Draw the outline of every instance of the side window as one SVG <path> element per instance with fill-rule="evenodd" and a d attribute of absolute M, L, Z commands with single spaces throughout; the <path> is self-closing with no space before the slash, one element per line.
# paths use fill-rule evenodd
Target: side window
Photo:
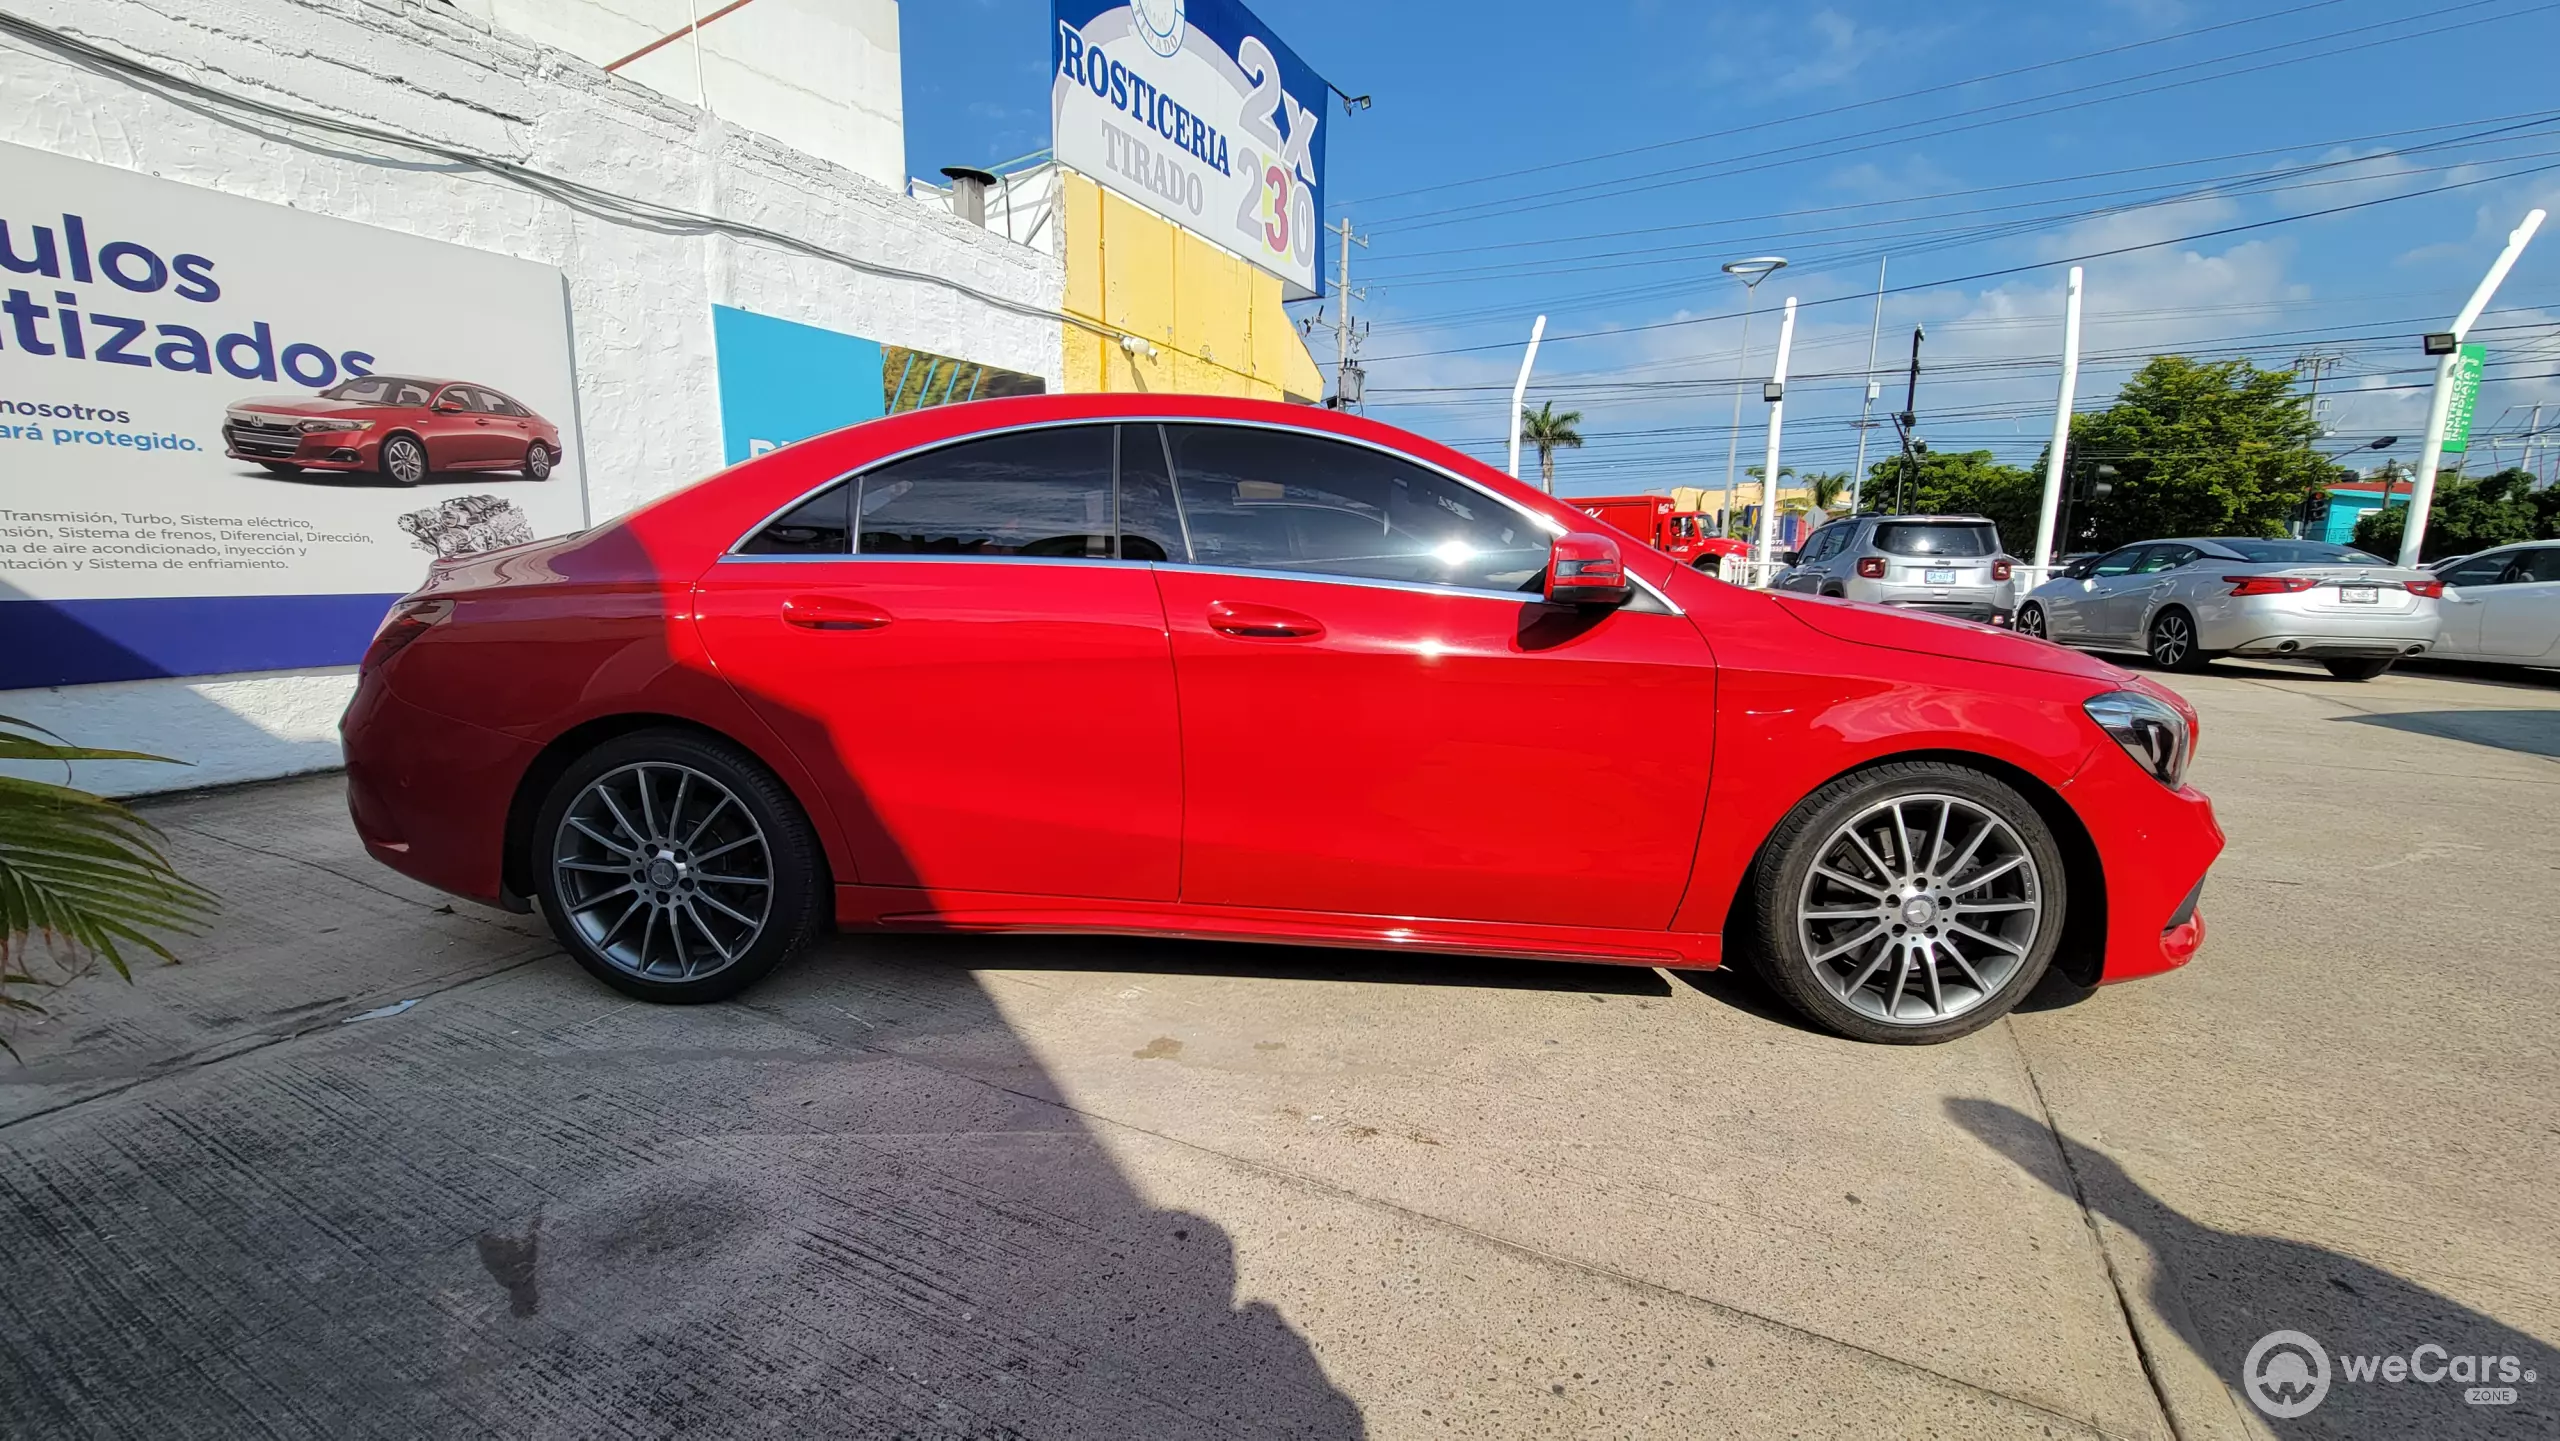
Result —
<path fill-rule="evenodd" d="M 2501 583 L 2514 554 L 2509 551 L 2471 558 L 2445 572 L 2442 578 L 2447 585 L 2459 588 L 2484 587 Z"/>
<path fill-rule="evenodd" d="M 466 385 L 447 385 L 438 392 L 433 403 L 439 407 L 457 407 L 466 411 L 478 409 L 477 399 Z"/>
<path fill-rule="evenodd" d="M 1091 425 L 1014 432 L 958 443 L 885 465 L 863 476 L 857 504 L 858 552 L 867 555 L 1025 556 L 1109 559 L 1113 549 L 1113 427 Z"/>
<path fill-rule="evenodd" d="M 2099 578 L 2122 576 L 2132 571 L 2147 547 L 2137 545 L 2122 548 L 2101 558 L 2091 572 L 2092 577 Z"/>
<path fill-rule="evenodd" d="M 2540 547 L 2526 553 L 2517 569 L 2515 581 L 2519 583 L 2546 583 L 2560 581 L 2560 547 Z"/>
<path fill-rule="evenodd" d="M 1161 428 L 1154 424 L 1130 424 L 1119 427 L 1118 528 L 1121 558 L 1136 561 L 1184 560 L 1189 556 L 1168 470 Z"/>
<path fill-rule="evenodd" d="M 407 407 L 424 407 L 429 404 L 431 396 L 429 388 L 412 381 L 396 380 L 391 382 L 392 392 L 383 402 L 388 405 Z"/>
<path fill-rule="evenodd" d="M 1509 591 L 1538 589 L 1546 566 L 1550 534 L 1504 503 L 1435 471 L 1367 447 L 1286 431 L 1204 425 L 1166 426 L 1192 559 L 1199 564 L 1303 572 Z"/>
<path fill-rule="evenodd" d="M 2150 548 L 2132 573 L 2139 575 L 2150 575 L 2172 570 L 2195 558 L 2198 553 L 2194 548 L 2180 545 L 2155 545 Z"/>
<path fill-rule="evenodd" d="M 850 551 L 848 521 L 852 482 L 841 480 L 796 506 L 768 524 L 739 548 L 740 553 L 754 555 L 843 555 Z"/>
<path fill-rule="evenodd" d="M 529 413 L 522 406 L 503 395 L 491 390 L 481 389 L 478 393 L 489 410 L 497 414 L 512 417 L 526 417 Z"/>

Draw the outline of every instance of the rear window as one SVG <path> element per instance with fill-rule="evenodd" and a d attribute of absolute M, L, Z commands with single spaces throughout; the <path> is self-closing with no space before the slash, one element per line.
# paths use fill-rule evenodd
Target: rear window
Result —
<path fill-rule="evenodd" d="M 2284 540 L 2219 539 L 2214 543 L 2254 563 L 2362 565 L 2388 565 L 2393 563 L 2360 550 L 2315 542 Z"/>
<path fill-rule="evenodd" d="M 1878 526 L 1874 543 L 1876 548 L 1890 554 L 1908 556 L 1982 557 L 1999 554 L 2000 544 L 1996 528 L 1989 524 L 1905 523 L 1886 523 Z"/>

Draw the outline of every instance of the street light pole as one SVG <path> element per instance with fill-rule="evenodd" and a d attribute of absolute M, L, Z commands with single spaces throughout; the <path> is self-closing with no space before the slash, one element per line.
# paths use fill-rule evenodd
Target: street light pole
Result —
<path fill-rule="evenodd" d="M 1866 369 L 1866 386 L 1859 427 L 1857 458 L 1850 482 L 1850 512 L 1853 516 L 1859 512 L 1866 465 L 1866 453 L 1871 424 L 1872 406 L 1878 395 L 1879 388 L 1874 376 L 1880 333 L 1882 305 L 1884 296 L 1887 258 L 1880 256 L 1876 300 L 1871 327 L 1870 352 Z"/>
<path fill-rule="evenodd" d="M 1731 503 L 1737 474 L 1740 411 L 1747 367 L 1749 331 L 1758 283 L 1788 264 L 1784 257 L 1762 256 L 1727 262 L 1720 269 L 1742 281 L 1747 288 L 1741 351 L 1737 357 L 1733 406 L 1729 435 L 1728 467 L 1718 511 L 1719 539 L 1729 532 Z"/>
<path fill-rule="evenodd" d="M 2504 249 L 2454 321 L 2451 330 L 2455 344 L 2439 361 L 2403 538 L 2396 563 L 2405 569 L 2418 566 L 2440 461 L 2457 370 L 2461 365 L 2460 342 L 2481 314 L 2545 218 L 2544 209 L 2531 210 L 2511 234 Z"/>
<path fill-rule="evenodd" d="M 2070 437 L 2070 423 L 2078 373 L 2082 315 L 2083 269 L 2074 265 L 2068 274 L 2063 361 L 2055 422 L 2050 444 L 2035 547 L 2030 562 L 2040 577 L 2052 562 L 2058 508 L 2063 488 L 2065 457 Z"/>
<path fill-rule="evenodd" d="M 1896 484 L 1896 512 L 1901 513 L 1907 503 L 1906 490 L 1915 470 L 1916 387 L 1920 366 L 1920 348 L 1925 336 L 1925 326 L 1914 326 L 1905 407 L 1895 418 L 1901 439 L 1904 464 Z"/>
<path fill-rule="evenodd" d="M 1754 584 L 1767 585 L 1770 570 L 1778 487 L 1785 384 L 1797 306 L 1796 297 L 1786 299 L 1772 378 L 1764 392 L 1770 407 L 1762 489 L 1756 529 Z"/>
<path fill-rule="evenodd" d="M 1525 391 L 1547 318 L 1543 313 L 1536 318 L 1512 394 L 1512 419 L 1508 455 L 1508 474 L 1516 480 L 1519 474 L 1522 420 L 1525 402 Z"/>

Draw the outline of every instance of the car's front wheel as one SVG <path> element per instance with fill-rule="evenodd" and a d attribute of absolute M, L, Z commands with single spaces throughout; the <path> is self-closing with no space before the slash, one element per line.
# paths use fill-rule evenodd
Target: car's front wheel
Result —
<path fill-rule="evenodd" d="M 582 966 L 616 989 L 645 1000 L 686 1003 L 724 999 L 761 978 L 820 932 L 832 897 L 822 853 L 801 807 L 776 778 L 752 757 L 721 741 L 684 731 L 652 730 L 613 739 L 578 759 L 557 781 L 535 826 L 531 867 L 544 914 L 563 945 Z"/>
<path fill-rule="evenodd" d="M 1798 805 L 1773 833 L 1753 877 L 1751 898 L 1765 975 L 1774 988 L 1810 1020 L 1853 1039 L 1889 1043 L 1934 1043 L 1969 1034 L 2008 1012 L 2044 974 L 2060 941 L 2067 897 L 2063 860 L 2049 824 L 2017 790 L 1982 772 L 1947 762 L 1886 763 L 1834 780 Z"/>
<path fill-rule="evenodd" d="M 379 461 L 381 472 L 396 485 L 417 486 L 426 478 L 429 470 L 428 456 L 423 443 L 413 436 L 402 434 L 389 437 L 382 444 Z"/>
<path fill-rule="evenodd" d="M 2028 602 L 2018 610 L 2015 626 L 2018 632 L 2041 639 L 2049 638 L 2045 613 L 2041 605 L 2034 602 Z"/>

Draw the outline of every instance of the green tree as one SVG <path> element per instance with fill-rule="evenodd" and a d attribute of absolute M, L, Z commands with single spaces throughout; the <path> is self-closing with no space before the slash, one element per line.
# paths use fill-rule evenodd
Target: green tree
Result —
<path fill-rule="evenodd" d="M 1988 450 L 1956 453 L 1930 452 L 1919 456 L 1903 492 L 1903 511 L 1915 514 L 1980 514 L 1994 521 L 2006 550 L 2012 555 L 2025 556 L 2033 545 L 2042 493 L 2041 473 L 2002 463 Z M 1905 460 L 1898 454 L 1874 463 L 1864 491 L 1870 511 L 1891 510 L 1898 482 L 1904 481 Z"/>
<path fill-rule="evenodd" d="M 1847 491 L 1851 477 L 1849 471 L 1805 473 L 1801 478 L 1810 510 L 1828 516 L 1836 510 Z"/>
<path fill-rule="evenodd" d="M 2318 432 L 2306 398 L 2292 391 L 2293 372 L 2260 369 L 2246 359 L 2206 363 L 2182 356 L 2156 356 L 2130 380 L 2106 410 L 2073 417 L 2066 472 L 2077 477 L 2101 462 L 2117 472 L 2109 497 L 2074 504 L 2072 528 L 2076 536 L 2095 526 L 2087 547 L 2101 549 L 2160 536 L 2189 535 L 2281 536 L 2296 505 L 2334 476 L 2334 464 L 2314 448 Z"/>
<path fill-rule="evenodd" d="M 1579 410 L 1555 414 L 1551 402 L 1544 402 L 1535 413 L 1522 407 L 1520 438 L 1536 447 L 1541 468 L 1543 487 L 1548 494 L 1554 493 L 1554 451 L 1559 448 L 1580 448 L 1585 442 L 1577 428 L 1583 417 Z"/>
<path fill-rule="evenodd" d="M 2476 480 L 2457 473 L 2440 474 L 2430 506 L 2427 531 L 2421 546 L 2422 562 L 2513 542 L 2553 536 L 2552 521 L 2560 516 L 2560 508 L 2550 501 L 2551 492 L 2535 492 L 2533 474 L 2520 468 L 2510 468 Z M 2407 507 L 2404 503 L 2371 512 L 2360 519 L 2353 534 L 2356 547 L 2387 558 L 2396 558 L 2405 532 Z"/>
<path fill-rule="evenodd" d="M 63 785 L 0 773 L 0 1016 L 43 1012 L 26 991 L 59 979 L 38 973 L 38 954 L 64 976 L 101 957 L 129 980 L 126 945 L 174 959 L 152 930 L 189 930 L 211 910 L 211 896 L 178 875 L 158 846 L 158 831 L 121 804 Z M 0 761 L 54 763 L 94 760 L 158 761 L 162 756 L 70 746 L 30 723 L 0 715 Z M 0 1034 L 0 1050 L 14 1050 Z"/>

